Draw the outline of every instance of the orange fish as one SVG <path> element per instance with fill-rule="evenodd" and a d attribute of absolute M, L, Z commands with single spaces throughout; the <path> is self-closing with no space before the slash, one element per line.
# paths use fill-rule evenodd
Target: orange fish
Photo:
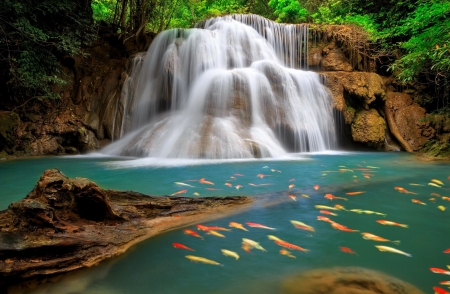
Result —
<path fill-rule="evenodd" d="M 443 196 L 442 199 L 445 200 L 450 201 L 450 197 Z"/>
<path fill-rule="evenodd" d="M 328 222 L 332 223 L 333 221 L 327 217 L 321 216 L 317 216 L 317 220 Z"/>
<path fill-rule="evenodd" d="M 355 254 L 358 255 L 356 252 L 349 248 L 347 247 L 341 246 L 339 247 L 341 251 L 347 253 L 351 254 Z"/>
<path fill-rule="evenodd" d="M 188 234 L 195 237 L 199 238 L 204 239 L 203 237 L 196 232 L 189 229 L 185 229 L 184 232 L 186 234 Z"/>
<path fill-rule="evenodd" d="M 430 268 L 430 269 L 433 273 L 437 273 L 442 274 L 450 275 L 450 271 L 444 270 L 446 269 L 436 268 Z"/>
<path fill-rule="evenodd" d="M 251 253 L 251 246 L 243 242 L 242 245 L 242 249 L 248 253 Z"/>
<path fill-rule="evenodd" d="M 441 197 L 441 195 L 437 193 L 432 193 L 429 195 L 437 197 Z"/>
<path fill-rule="evenodd" d="M 415 199 L 411 199 L 412 202 L 415 203 L 423 205 L 425 205 L 427 204 L 419 200 Z"/>
<path fill-rule="evenodd" d="M 289 197 L 295 201 L 296 201 L 296 197 L 293 195 L 288 195 Z"/>
<path fill-rule="evenodd" d="M 450 248 L 447 249 L 442 252 L 446 253 L 450 253 Z"/>
<path fill-rule="evenodd" d="M 187 250 L 191 251 L 195 251 L 195 250 L 184 245 L 180 243 L 172 243 L 173 247 L 176 248 Z"/>
<path fill-rule="evenodd" d="M 232 187 L 232 184 L 228 182 L 223 185 L 225 185 L 229 187 Z"/>
<path fill-rule="evenodd" d="M 443 281 L 439 282 L 439 284 L 444 285 L 450 286 L 450 281 Z"/>
<path fill-rule="evenodd" d="M 171 196 L 172 196 L 176 195 L 185 193 L 189 190 L 184 189 L 179 191 L 178 191 L 170 195 Z"/>
<path fill-rule="evenodd" d="M 293 184 L 291 184 L 287 187 L 290 189 L 291 189 L 296 186 Z"/>
<path fill-rule="evenodd" d="M 315 185 L 314 188 L 316 190 L 318 190 L 320 187 L 320 185 Z"/>
<path fill-rule="evenodd" d="M 348 200 L 347 198 L 335 196 L 331 194 L 327 194 L 323 197 L 330 200 L 338 199 L 347 200 Z"/>
<path fill-rule="evenodd" d="M 242 185 L 239 184 L 234 187 L 238 190 L 243 187 L 242 186 Z"/>
<path fill-rule="evenodd" d="M 365 191 L 356 191 L 354 192 L 347 192 L 346 195 L 351 195 L 349 196 L 358 195 L 365 193 Z"/>
<path fill-rule="evenodd" d="M 261 178 L 261 179 L 265 177 L 265 176 L 269 176 L 267 175 L 261 174 L 257 174 L 257 177 Z"/>
<path fill-rule="evenodd" d="M 226 228 L 215 226 L 206 226 L 198 224 L 196 226 L 198 230 L 207 231 L 213 230 L 214 231 L 231 231 L 231 230 Z"/>
<path fill-rule="evenodd" d="M 447 291 L 439 287 L 435 286 L 434 285 L 433 290 L 436 292 L 434 293 L 443 294 L 450 294 L 450 292 Z"/>
<path fill-rule="evenodd" d="M 295 256 L 291 254 L 288 250 L 282 249 L 278 252 L 280 252 L 280 254 L 287 256 L 291 258 L 296 258 Z"/>
<path fill-rule="evenodd" d="M 369 240 L 380 242 L 392 242 L 398 245 L 401 242 L 398 240 L 392 241 L 379 236 L 377 236 L 373 234 L 365 232 L 361 233 L 364 239 Z"/>
<path fill-rule="evenodd" d="M 250 222 L 246 222 L 246 224 L 250 227 L 261 228 L 266 229 L 275 230 L 275 228 L 269 227 L 261 224 Z"/>
<path fill-rule="evenodd" d="M 375 221 L 383 225 L 398 226 L 406 228 L 408 228 L 408 225 L 395 222 L 386 220 L 377 220 Z"/>
<path fill-rule="evenodd" d="M 201 184 L 205 184 L 214 185 L 214 183 L 209 181 L 205 180 L 205 178 L 201 178 L 199 181 Z"/>
<path fill-rule="evenodd" d="M 342 210 L 346 210 L 348 209 L 344 209 L 346 208 L 341 205 L 337 204 L 336 204 L 333 206 L 337 209 Z"/>
<path fill-rule="evenodd" d="M 231 222 L 230 221 L 229 226 L 232 227 L 246 231 L 248 231 L 242 224 L 235 222 Z"/>
<path fill-rule="evenodd" d="M 274 242 L 278 245 L 289 249 L 302 251 L 306 252 L 310 251 L 301 247 L 287 242 L 282 240 L 275 240 Z"/>
<path fill-rule="evenodd" d="M 359 230 L 350 229 L 345 226 L 342 225 L 335 222 L 330 222 L 333 228 L 346 232 L 358 232 Z"/>
<path fill-rule="evenodd" d="M 398 186 L 394 186 L 394 189 L 402 193 L 409 194 L 417 194 L 413 192 L 411 192 L 402 187 Z"/>
<path fill-rule="evenodd" d="M 320 210 L 319 212 L 323 214 L 331 215 L 336 216 L 338 215 L 334 213 L 327 210 Z"/>

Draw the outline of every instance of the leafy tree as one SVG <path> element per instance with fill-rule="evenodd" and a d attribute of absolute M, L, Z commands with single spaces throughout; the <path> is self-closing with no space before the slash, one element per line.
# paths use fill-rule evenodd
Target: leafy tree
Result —
<path fill-rule="evenodd" d="M 308 18 L 308 12 L 305 8 L 300 5 L 299 1 L 295 0 L 270 0 L 268 4 L 274 11 L 274 13 L 277 17 L 276 21 L 278 22 L 293 23 L 297 23 L 306 22 Z"/>

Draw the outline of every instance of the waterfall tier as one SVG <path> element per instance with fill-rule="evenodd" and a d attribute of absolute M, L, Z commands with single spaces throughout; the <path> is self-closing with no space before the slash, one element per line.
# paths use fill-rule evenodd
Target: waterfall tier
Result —
<path fill-rule="evenodd" d="M 325 151 L 334 148 L 335 139 L 331 96 L 316 73 L 297 69 L 306 66 L 308 27 L 304 25 L 281 25 L 255 15 L 234 15 L 210 19 L 203 23 L 201 28 L 168 30 L 161 33 L 154 40 L 145 56 L 138 56 L 123 89 L 122 108 L 125 115 L 123 121 L 116 124 L 120 129 L 121 139 L 106 147 L 103 151 L 108 154 L 147 157 L 178 158 L 230 158 L 279 157 L 291 152 Z"/>

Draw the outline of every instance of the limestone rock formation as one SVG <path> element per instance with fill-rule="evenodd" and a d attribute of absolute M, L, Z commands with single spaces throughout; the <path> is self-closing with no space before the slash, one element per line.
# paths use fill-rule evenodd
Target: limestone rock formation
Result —
<path fill-rule="evenodd" d="M 160 232 L 184 225 L 219 216 L 232 208 L 236 210 L 236 206 L 251 203 L 250 198 L 244 197 L 193 198 L 181 197 L 154 197 L 128 191 L 104 190 L 88 179 L 80 178 L 70 179 L 55 168 L 44 172 L 34 189 L 28 194 L 26 198 L 11 204 L 7 210 L 0 212 L 0 292 L 9 284 L 23 281 L 30 278 L 40 278 L 55 274 L 67 272 L 75 269 L 94 265 L 103 260 L 122 253 L 134 244 Z"/>
<path fill-rule="evenodd" d="M 416 151 L 428 140 L 434 137 L 436 132 L 430 125 L 430 123 L 424 120 L 426 114 L 426 110 L 413 101 L 410 95 L 396 92 L 388 92 L 386 96 L 385 110 L 387 122 L 392 133 L 400 143 L 404 149 L 410 152 Z"/>
<path fill-rule="evenodd" d="M 386 125 L 385 120 L 381 117 L 376 109 L 372 108 L 368 110 L 362 110 L 356 113 L 355 118 L 351 126 L 352 136 L 354 141 L 358 142 L 365 143 L 369 146 L 379 149 L 384 145 L 385 139 Z"/>

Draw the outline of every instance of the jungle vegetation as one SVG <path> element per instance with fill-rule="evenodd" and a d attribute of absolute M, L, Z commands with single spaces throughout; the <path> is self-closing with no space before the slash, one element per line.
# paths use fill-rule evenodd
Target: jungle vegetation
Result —
<path fill-rule="evenodd" d="M 309 23 L 317 25 L 344 24 L 361 27 L 367 34 L 377 50 L 387 58 L 386 68 L 402 83 L 415 83 L 433 90 L 428 101 L 422 101 L 429 111 L 437 110 L 449 112 L 450 80 L 450 1 L 446 0 L 255 0 L 24 0 L 17 1 L 4 0 L 0 8 L 0 99 L 3 105 L 19 105 L 28 99 L 58 99 L 57 95 L 53 92 L 54 87 L 65 83 L 64 76 L 61 72 L 60 62 L 64 56 L 81 54 L 81 49 L 95 38 L 99 27 L 107 25 L 112 28 L 121 40 L 151 32 L 157 33 L 170 28 L 188 28 L 207 18 L 234 13 L 254 13 L 278 22 L 291 23 Z"/>

